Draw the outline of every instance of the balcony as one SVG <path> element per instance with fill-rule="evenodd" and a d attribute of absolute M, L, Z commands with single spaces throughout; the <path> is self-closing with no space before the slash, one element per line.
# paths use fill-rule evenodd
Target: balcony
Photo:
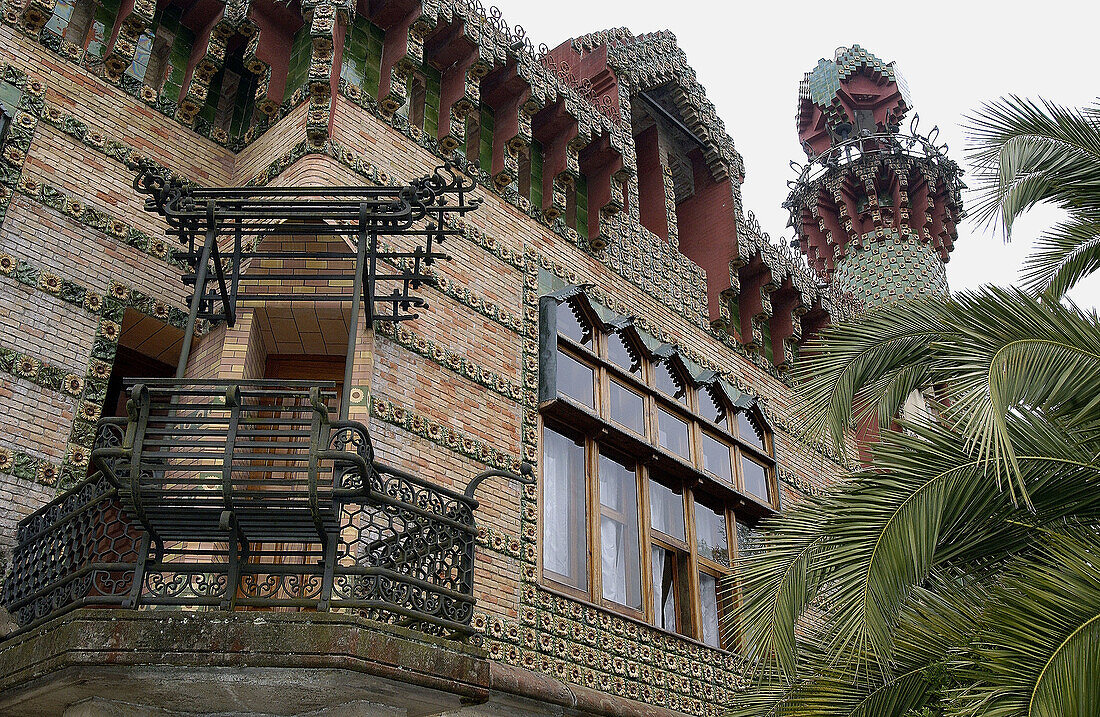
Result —
<path fill-rule="evenodd" d="M 338 610 L 448 638 L 464 639 L 471 634 L 476 501 L 472 491 L 483 478 L 508 473 L 494 470 L 475 478 L 461 494 L 373 460 L 369 434 L 360 422 L 330 419 L 335 387 L 260 380 L 243 382 L 152 379 L 131 387 L 130 418 L 103 420 L 89 478 L 19 523 L 11 573 L 4 586 L 3 603 L 23 630 L 78 607 L 223 609 Z"/>
<path fill-rule="evenodd" d="M 88 479 L 19 523 L 11 574 L 4 584 L 2 600 L 23 631 L 80 606 L 139 608 L 342 610 L 438 636 L 463 639 L 471 634 L 476 501 L 472 493 L 483 478 L 496 475 L 530 483 L 531 478 L 497 470 L 482 473 L 461 493 L 375 461 L 366 426 L 348 417 L 359 310 L 365 304 L 367 324 L 412 318 L 409 308 L 427 306 L 417 294 L 433 261 L 449 258 L 437 247 L 456 231 L 451 220 L 477 208 L 470 180 L 445 165 L 403 187 L 205 188 L 187 184 L 150 162 L 139 163 L 134 189 L 147 196 L 146 210 L 162 215 L 182 249 L 175 253 L 190 269 L 183 282 L 195 287 L 175 379 L 128 379 L 127 417 L 101 420 Z M 187 378 L 190 347 L 199 321 L 234 326 L 240 300 L 257 306 L 270 301 L 352 304 L 342 396 L 335 382 Z M 288 266 L 323 265 L 328 271 L 309 277 L 328 286 L 351 286 L 353 291 L 293 293 L 286 282 L 300 277 L 255 270 L 266 261 Z M 263 238 L 305 233 L 339 237 L 353 252 L 264 245 Z M 393 250 L 379 238 L 400 236 L 413 247 Z"/>

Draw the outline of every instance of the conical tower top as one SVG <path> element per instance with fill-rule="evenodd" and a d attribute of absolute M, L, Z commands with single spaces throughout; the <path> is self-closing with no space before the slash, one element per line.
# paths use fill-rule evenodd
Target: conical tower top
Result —
<path fill-rule="evenodd" d="M 901 121 L 913 105 L 907 85 L 894 62 L 886 63 L 858 45 L 837 48 L 833 60 L 820 59 L 816 67 L 805 75 L 799 87 L 797 128 L 804 147 L 811 156 L 819 155 L 830 147 L 863 133 L 899 132 Z"/>

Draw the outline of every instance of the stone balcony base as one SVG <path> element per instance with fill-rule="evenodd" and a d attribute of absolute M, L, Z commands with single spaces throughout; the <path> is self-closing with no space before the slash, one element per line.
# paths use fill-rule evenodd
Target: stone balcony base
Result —
<path fill-rule="evenodd" d="M 482 649 L 345 614 L 304 612 L 81 609 L 73 611 L 0 643 L 0 714 L 13 717 L 180 717 L 200 715 L 347 717 L 473 717 L 515 715 L 588 715 L 604 717 L 676 717 L 680 714 L 566 684 L 541 674 L 491 662 Z"/>

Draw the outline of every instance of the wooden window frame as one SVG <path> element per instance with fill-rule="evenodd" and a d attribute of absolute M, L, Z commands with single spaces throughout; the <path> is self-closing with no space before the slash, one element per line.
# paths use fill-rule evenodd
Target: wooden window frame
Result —
<path fill-rule="evenodd" d="M 583 590 L 556 579 L 544 569 L 543 554 L 543 530 L 539 530 L 537 545 L 539 572 L 541 581 L 550 584 L 555 590 L 582 600 L 588 601 L 592 586 L 592 546 L 586 535 L 585 543 L 586 577 L 588 589 Z M 584 453 L 583 463 L 585 470 L 585 516 L 586 532 L 590 534 L 591 513 L 589 468 L 589 438 L 581 434 L 582 446 Z M 539 444 L 540 458 L 544 449 L 543 442 L 544 433 L 547 428 L 568 438 L 570 433 L 579 433 L 562 426 L 540 424 Z M 538 485 L 539 493 L 539 524 L 543 522 L 543 508 L 545 504 L 543 493 L 545 482 L 543 475 L 544 461 L 540 460 Z"/>
<path fill-rule="evenodd" d="M 737 565 L 739 518 L 746 517 L 733 507 L 746 501 L 762 503 L 746 491 L 740 462 L 743 453 L 765 466 L 768 479 L 769 503 L 761 504 L 774 511 L 778 495 L 774 435 L 762 425 L 755 410 L 749 416 L 762 429 L 765 452 L 740 439 L 736 417 L 739 410 L 722 397 L 711 395 L 724 413 L 722 422 L 713 422 L 700 413 L 702 387 L 695 386 L 672 359 L 646 360 L 642 353 L 639 372 L 632 373 L 607 358 L 608 339 L 617 329 L 604 329 L 585 307 L 565 301 L 591 333 L 587 346 L 561 333 L 553 337 L 554 349 L 593 369 L 593 406 L 589 407 L 561 394 L 544 403 L 539 415 L 539 455 L 545 428 L 584 437 L 587 591 L 559 582 L 542 570 L 543 532 L 540 528 L 537 547 L 540 583 L 557 592 L 654 626 L 657 607 L 652 574 L 652 545 L 672 551 L 685 565 L 677 568 L 676 581 L 688 576 L 688 586 L 677 584 L 678 595 L 690 604 L 677 610 L 676 635 L 702 643 L 703 619 L 699 575 L 702 571 L 717 578 L 721 587 Z M 599 464 L 601 448 L 612 457 L 621 456 L 634 464 L 637 509 L 642 610 L 637 610 L 603 598 L 600 522 L 604 511 L 599 492 Z M 682 498 L 685 523 L 685 543 L 652 529 L 650 480 L 677 487 Z M 699 554 L 695 501 L 724 510 L 729 567 Z M 645 429 L 644 436 L 610 418 L 610 380 L 614 380 L 642 397 Z M 658 445 L 657 414 L 658 407 L 687 422 L 689 457 L 683 458 Z M 702 448 L 702 434 L 706 432 L 730 448 L 732 485 L 705 472 Z M 720 650 L 736 649 L 740 636 L 721 619 L 740 599 L 739 592 L 718 592 Z M 656 373 L 666 360 L 683 382 L 685 394 L 682 402 L 656 388 Z M 541 506 L 544 483 L 539 462 L 539 497 Z M 624 343 L 632 340 L 620 333 Z"/>
<path fill-rule="evenodd" d="M 423 131 L 425 124 L 428 91 L 427 80 L 423 73 L 417 72 L 409 74 L 406 87 L 406 105 L 407 109 L 404 114 L 410 126 L 414 126 Z"/>
<path fill-rule="evenodd" d="M 586 459 L 591 455 L 591 471 L 586 475 L 590 490 L 590 504 L 596 508 L 589 511 L 589 558 L 591 571 L 590 578 L 594 575 L 595 581 L 589 583 L 592 587 L 591 597 L 585 599 L 609 609 L 641 620 L 645 620 L 647 599 L 645 580 L 646 571 L 642 566 L 647 554 L 643 540 L 641 494 L 643 489 L 641 463 L 624 455 L 622 457 L 634 463 L 636 511 L 639 567 L 641 572 L 639 576 L 641 608 L 637 609 L 615 602 L 604 597 L 603 591 L 602 556 L 596 551 L 601 545 L 601 518 L 604 514 L 604 508 L 600 494 L 599 460 L 603 450 L 614 461 L 619 451 L 602 446 L 598 441 L 586 437 Z"/>

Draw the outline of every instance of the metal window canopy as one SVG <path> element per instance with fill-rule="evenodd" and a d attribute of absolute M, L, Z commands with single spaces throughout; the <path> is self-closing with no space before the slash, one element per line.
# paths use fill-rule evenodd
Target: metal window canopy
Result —
<path fill-rule="evenodd" d="M 239 301 L 352 302 L 341 414 L 346 417 L 360 305 L 365 305 L 369 321 L 402 321 L 419 316 L 409 310 L 428 306 L 415 292 L 432 280 L 425 272 L 438 260 L 451 258 L 439 249 L 446 237 L 461 233 L 451 220 L 477 208 L 481 200 L 470 195 L 476 184 L 446 162 L 430 174 L 400 186 L 274 187 L 209 188 L 188 185 L 147 159 L 140 161 L 133 188 L 146 196 L 145 210 L 161 214 L 167 222 L 167 236 L 177 238 L 183 248 L 173 254 L 191 269 L 182 279 L 194 287 L 176 378 L 183 378 L 196 323 L 199 319 L 234 326 Z M 265 237 L 303 235 L 339 237 L 348 242 L 354 252 L 313 249 L 263 248 Z M 305 278 L 326 283 L 352 281 L 352 292 L 303 294 L 279 290 L 280 282 Z M 291 271 L 248 273 L 249 266 L 269 260 L 325 262 L 325 269 L 302 274 Z M 380 242 L 381 237 L 419 237 L 412 249 L 393 248 Z"/>

